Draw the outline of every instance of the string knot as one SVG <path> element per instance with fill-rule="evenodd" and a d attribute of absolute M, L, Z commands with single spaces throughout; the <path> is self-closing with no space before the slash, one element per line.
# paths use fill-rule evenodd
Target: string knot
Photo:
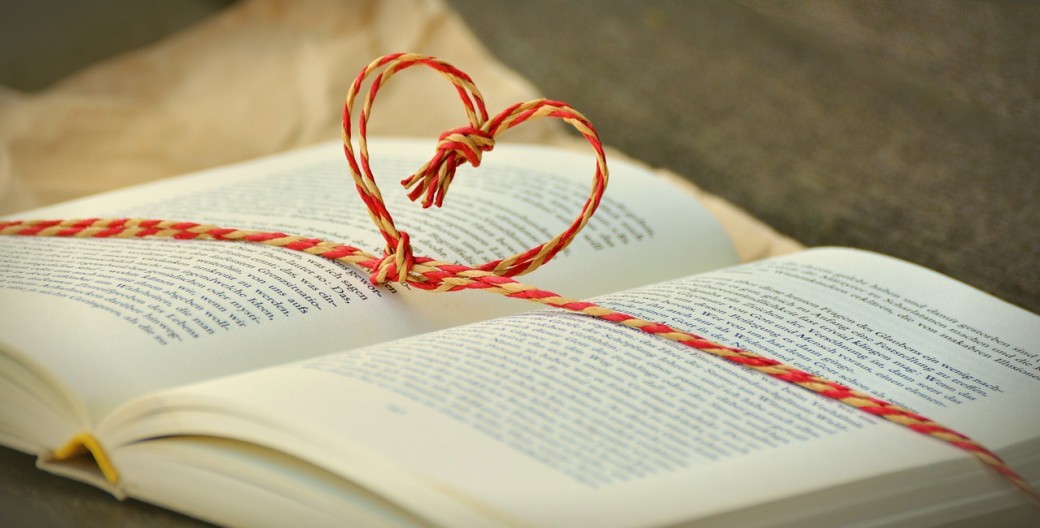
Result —
<path fill-rule="evenodd" d="M 388 246 L 382 258 L 377 261 L 373 268 L 369 279 L 372 284 L 379 285 L 387 282 L 388 278 L 393 282 L 406 283 L 411 270 L 415 263 L 409 236 L 406 232 L 400 231 L 396 246 L 392 248 Z"/>
<path fill-rule="evenodd" d="M 492 150 L 495 143 L 493 136 L 482 129 L 468 125 L 446 131 L 440 135 L 435 156 L 414 174 L 402 180 L 401 184 L 411 190 L 407 196 L 414 201 L 423 196 L 422 207 L 427 208 L 433 205 L 441 207 L 449 186 L 454 177 L 457 167 L 466 162 L 477 168 L 480 164 L 483 152 Z"/>

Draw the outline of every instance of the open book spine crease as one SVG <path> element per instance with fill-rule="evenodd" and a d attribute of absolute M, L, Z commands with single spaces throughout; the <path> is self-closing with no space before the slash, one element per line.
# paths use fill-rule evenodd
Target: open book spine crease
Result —
<path fill-rule="evenodd" d="M 997 455 L 971 439 L 916 413 L 818 376 L 749 351 L 715 343 L 700 336 L 591 303 L 569 298 L 516 281 L 510 277 L 533 271 L 567 246 L 596 210 L 608 179 L 601 142 L 587 118 L 563 103 L 543 99 L 516 104 L 489 120 L 482 96 L 466 74 L 432 57 L 409 54 L 393 54 L 375 60 L 363 69 L 349 90 L 343 113 L 343 147 L 358 189 L 372 220 L 388 244 L 381 258 L 358 248 L 314 238 L 288 235 L 284 233 L 234 229 L 188 222 L 126 218 L 96 219 L 0 221 L 0 234 L 47 237 L 110 238 L 156 238 L 250 242 L 299 251 L 368 270 L 374 285 L 396 280 L 419 289 L 439 292 L 478 289 L 509 297 L 527 300 L 628 326 L 722 358 L 843 403 L 967 451 L 1012 482 L 1039 508 L 1040 494 Z M 471 124 L 442 134 L 434 159 L 401 183 L 416 185 L 413 199 L 426 195 L 424 206 L 440 205 L 456 168 L 464 162 L 479 163 L 481 152 L 491 149 L 495 135 L 528 120 L 544 117 L 560 118 L 578 129 L 595 151 L 597 163 L 591 194 L 573 224 L 549 241 L 514 256 L 473 267 L 413 256 L 407 234 L 397 229 L 384 204 L 370 168 L 365 134 L 367 117 L 379 88 L 396 72 L 417 65 L 432 67 L 455 85 Z M 370 87 L 359 117 L 359 163 L 354 154 L 351 133 L 351 110 L 364 80 L 373 72 L 380 69 Z M 68 446 L 71 454 L 87 449 L 100 461 L 108 461 L 99 445 L 89 437 L 74 439 Z M 112 482 L 119 478 L 109 462 L 106 475 Z"/>

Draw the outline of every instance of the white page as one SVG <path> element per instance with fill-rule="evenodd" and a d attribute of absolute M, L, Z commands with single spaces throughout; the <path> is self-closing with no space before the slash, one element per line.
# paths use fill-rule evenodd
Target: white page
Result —
<path fill-rule="evenodd" d="M 114 414 L 101 433 L 113 447 L 158 434 L 220 434 L 273 447 L 340 473 L 450 526 L 468 519 L 454 511 L 464 504 L 488 522 L 612 526 L 676 523 L 922 466 L 953 463 L 954 474 L 967 474 L 965 489 L 944 490 L 954 502 L 960 493 L 995 493 L 1001 502 L 1021 500 L 1012 487 L 962 451 L 806 391 L 660 339 L 598 320 L 549 311 L 486 322 L 213 382 L 147 398 Z M 757 322 L 756 335 L 791 323 L 770 302 L 816 303 L 827 320 L 804 314 L 806 327 L 830 334 L 847 318 L 870 330 L 872 351 L 898 346 L 924 364 L 942 364 L 899 388 L 884 377 L 896 379 L 894 361 L 836 370 L 865 390 L 882 393 L 995 448 L 1040 444 L 1040 425 L 1030 414 L 1040 403 L 1040 381 L 1032 374 L 1040 364 L 1040 327 L 1036 316 L 926 270 L 875 255 L 849 250 L 818 250 L 607 297 L 602 302 L 687 327 L 701 326 L 704 335 L 740 343 L 734 321 Z M 798 350 L 804 328 L 754 348 L 812 371 L 840 369 L 823 345 Z M 924 318 L 879 309 L 912 303 L 933 320 L 987 339 L 991 358 L 949 345 L 946 338 L 915 328 Z M 955 372 L 973 372 L 973 400 L 926 396 L 942 388 L 934 379 L 940 372 L 952 378 Z M 724 326 L 712 317 L 732 300 L 745 313 Z M 929 487 L 924 476 L 912 489 Z M 1004 366 L 1002 357 L 1023 368 Z M 432 493 L 416 493 L 417 484 Z"/>
<path fill-rule="evenodd" d="M 437 295 L 370 287 L 365 274 L 309 255 L 262 246 L 208 242 L 140 240 L 86 240 L 0 236 L 0 349 L 49 371 L 82 398 L 94 418 L 133 395 L 198 379 L 274 364 L 527 309 L 535 305 L 474 292 Z M 412 141 L 373 142 L 372 163 L 399 228 L 411 233 L 416 254 L 474 264 L 509 255 L 546 240 L 569 224 L 585 199 L 595 166 L 591 156 L 544 148 L 503 146 L 486 156 L 481 170 L 461 170 L 442 210 L 424 210 L 406 201 L 396 181 L 417 168 L 433 152 L 433 145 Z M 331 143 L 278 157 L 229 167 L 24 213 L 21 218 L 132 216 L 205 222 L 230 227 L 276 230 L 330 239 L 380 253 L 382 241 L 357 197 L 339 144 Z M 576 242 L 554 261 L 528 277 L 533 284 L 574 296 L 588 296 L 730 263 L 736 259 L 718 224 L 694 201 L 647 171 L 619 163 L 612 166 L 612 181 L 599 212 Z"/>

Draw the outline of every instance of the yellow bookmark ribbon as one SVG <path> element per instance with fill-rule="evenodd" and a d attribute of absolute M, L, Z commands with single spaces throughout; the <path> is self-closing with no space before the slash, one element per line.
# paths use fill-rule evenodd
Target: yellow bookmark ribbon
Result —
<path fill-rule="evenodd" d="M 89 433 L 84 432 L 76 435 L 63 446 L 54 451 L 54 460 L 69 460 L 89 453 L 93 458 L 107 481 L 113 485 L 119 483 L 119 475 L 111 460 L 95 437 Z"/>

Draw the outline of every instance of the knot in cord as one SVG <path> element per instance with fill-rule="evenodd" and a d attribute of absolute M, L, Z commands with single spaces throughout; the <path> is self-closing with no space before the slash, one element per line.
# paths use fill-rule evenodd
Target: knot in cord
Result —
<path fill-rule="evenodd" d="M 457 167 L 466 162 L 477 168 L 480 164 L 483 152 L 492 150 L 495 144 L 493 136 L 484 130 L 468 125 L 446 131 L 440 135 L 435 156 L 415 173 L 401 181 L 403 187 L 412 189 L 407 196 L 413 201 L 417 200 L 420 196 L 424 196 L 422 206 L 426 209 L 432 205 L 441 207 L 449 186 L 454 177 Z"/>
<path fill-rule="evenodd" d="M 407 282 L 409 274 L 415 263 L 409 236 L 406 232 L 400 231 L 396 246 L 393 248 L 387 247 L 382 258 L 377 261 L 373 268 L 369 279 L 372 284 L 379 285 L 389 281 L 403 283 Z"/>
<path fill-rule="evenodd" d="M 437 149 L 439 153 L 443 153 L 455 159 L 461 154 L 469 163 L 475 167 L 479 166 L 483 152 L 492 150 L 495 143 L 494 138 L 486 131 L 470 126 L 463 126 L 445 132 L 440 135 Z"/>

